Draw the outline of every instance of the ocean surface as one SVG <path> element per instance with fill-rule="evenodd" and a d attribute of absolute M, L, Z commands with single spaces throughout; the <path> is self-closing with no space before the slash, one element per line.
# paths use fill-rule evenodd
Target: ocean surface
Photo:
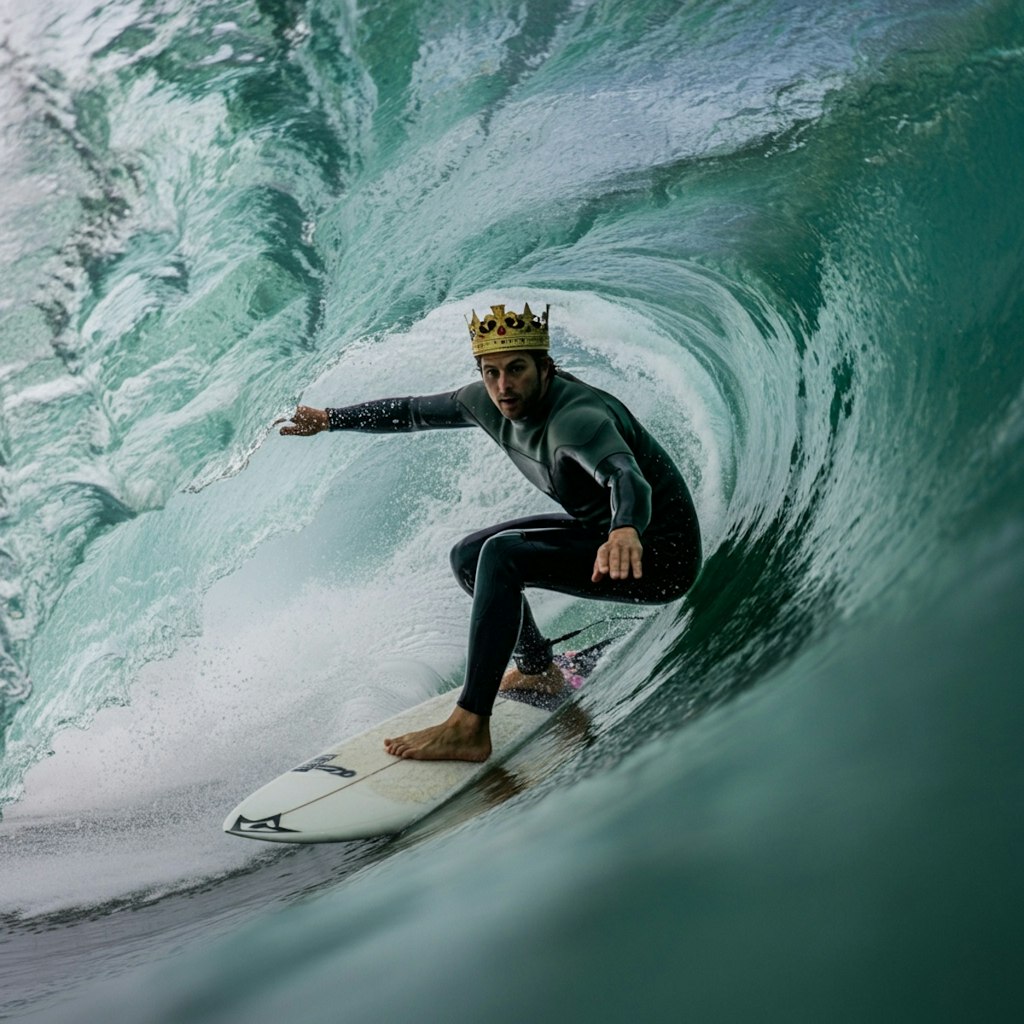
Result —
<path fill-rule="evenodd" d="M 550 1021 L 1019 1021 L 1024 892 L 1024 10 L 1018 0 L 51 0 L 3 0 L 0 32 L 0 1019 L 65 1022 Z M 400 838 L 291 849 L 224 836 L 221 821 L 242 796 L 326 745 L 461 682 L 469 604 L 448 570 L 447 550 L 463 533 L 550 507 L 479 432 L 280 438 L 271 424 L 294 408 L 443 390 L 473 378 L 464 316 L 494 302 L 550 304 L 554 352 L 566 369 L 621 396 L 678 461 L 696 498 L 707 560 L 684 601 L 642 612 L 588 682 L 577 708 L 483 783 Z M 541 593 L 534 604 L 543 628 L 562 632 L 595 618 L 595 606 Z"/>

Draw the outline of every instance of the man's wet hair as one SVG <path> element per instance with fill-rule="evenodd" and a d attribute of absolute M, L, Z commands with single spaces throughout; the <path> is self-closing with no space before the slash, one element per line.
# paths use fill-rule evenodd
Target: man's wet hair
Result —
<path fill-rule="evenodd" d="M 556 362 L 547 351 L 539 349 L 525 349 L 521 350 L 516 350 L 517 354 L 528 356 L 532 358 L 539 372 L 543 372 L 546 366 L 550 377 L 554 376 L 558 369 Z M 481 362 L 484 356 L 477 356 L 475 360 L 478 371 L 482 372 L 481 367 Z"/>

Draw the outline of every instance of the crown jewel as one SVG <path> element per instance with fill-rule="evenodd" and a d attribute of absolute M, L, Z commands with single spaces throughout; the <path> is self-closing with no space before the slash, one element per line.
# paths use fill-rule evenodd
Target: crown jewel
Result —
<path fill-rule="evenodd" d="M 506 310 L 504 304 L 492 305 L 491 312 L 482 319 L 473 311 L 469 326 L 473 355 L 477 357 L 498 352 L 533 349 L 545 350 L 549 348 L 548 313 L 551 306 L 547 306 L 542 316 L 534 315 L 527 302 L 521 314 Z"/>

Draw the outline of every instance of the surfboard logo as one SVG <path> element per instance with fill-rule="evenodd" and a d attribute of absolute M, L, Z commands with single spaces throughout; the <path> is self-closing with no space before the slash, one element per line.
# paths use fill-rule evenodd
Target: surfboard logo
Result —
<path fill-rule="evenodd" d="M 262 819 L 249 819 L 242 815 L 239 816 L 229 831 L 239 833 L 296 833 L 300 830 L 291 829 L 281 826 L 280 821 L 282 814 L 278 814 Z"/>
<path fill-rule="evenodd" d="M 315 770 L 323 771 L 341 778 L 352 778 L 358 773 L 354 770 L 342 766 L 329 764 L 335 756 L 328 754 L 319 756 L 293 769 L 296 772 L 307 772 Z"/>

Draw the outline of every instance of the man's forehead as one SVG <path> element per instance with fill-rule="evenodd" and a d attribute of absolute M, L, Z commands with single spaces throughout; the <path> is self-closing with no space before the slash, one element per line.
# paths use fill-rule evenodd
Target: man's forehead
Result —
<path fill-rule="evenodd" d="M 481 357 L 481 367 L 494 367 L 501 368 L 506 367 L 519 360 L 529 361 L 524 352 L 518 351 L 517 352 L 497 353 L 489 354 Z"/>

